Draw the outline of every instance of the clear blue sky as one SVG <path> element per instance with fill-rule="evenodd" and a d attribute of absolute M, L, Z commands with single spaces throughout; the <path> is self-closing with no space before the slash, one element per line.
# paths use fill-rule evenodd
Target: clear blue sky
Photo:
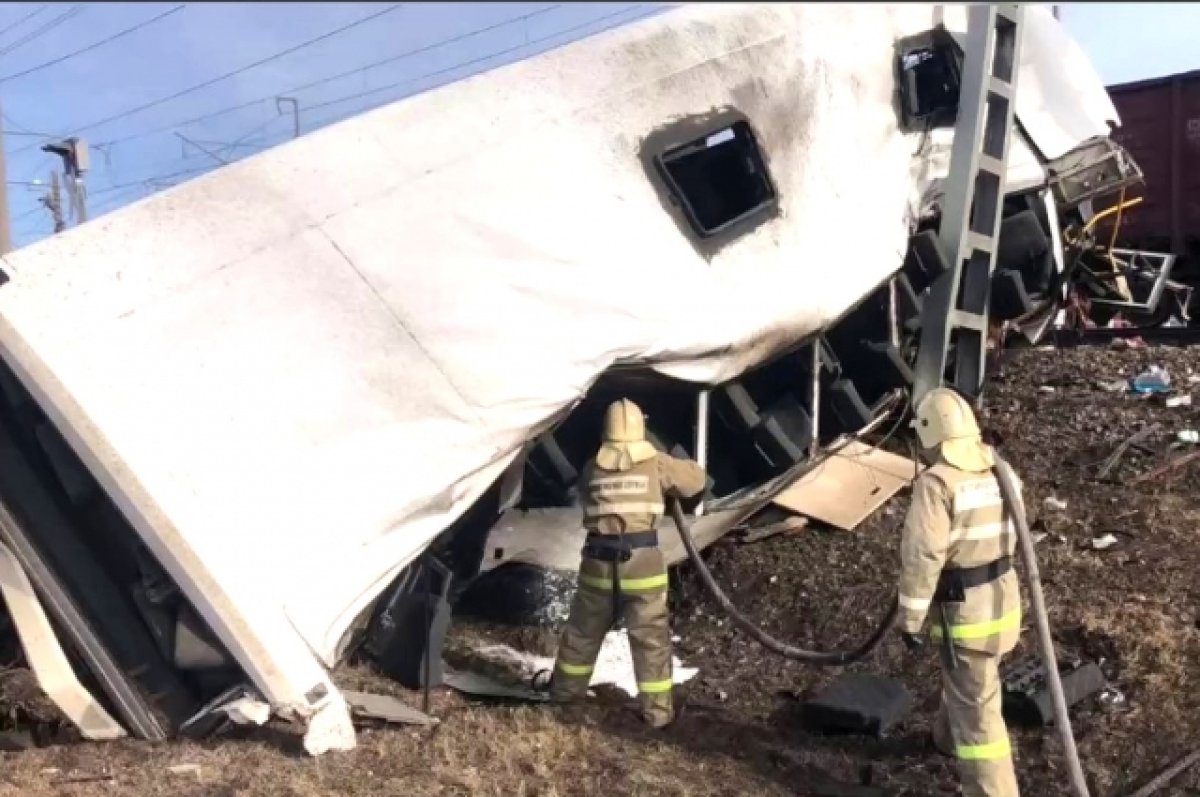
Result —
<path fill-rule="evenodd" d="M 288 139 L 293 132 L 290 108 L 276 109 L 275 95 L 297 97 L 304 132 L 392 101 L 662 11 L 663 5 L 623 3 L 168 3 L 6 3 L 0 4 L 0 95 L 7 134 L 9 192 L 15 245 L 25 245 L 51 232 L 50 216 L 37 201 L 44 188 L 22 184 L 45 179 L 60 162 L 37 148 L 51 136 L 82 135 L 93 145 L 88 204 L 94 217 L 219 165 L 219 160 L 237 159 Z M 1200 67 L 1200 5 L 1130 4 L 1065 4 L 1062 20 L 1091 54 L 1106 82 L 1117 82 Z"/>

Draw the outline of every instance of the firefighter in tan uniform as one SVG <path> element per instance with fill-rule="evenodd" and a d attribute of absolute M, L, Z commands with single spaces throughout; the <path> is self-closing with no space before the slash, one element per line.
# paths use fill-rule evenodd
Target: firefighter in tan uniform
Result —
<path fill-rule="evenodd" d="M 1015 647 L 1021 628 L 1021 601 L 1012 559 L 1017 541 L 1015 527 L 1002 502 L 998 482 L 992 473 L 993 451 L 983 443 L 975 416 L 969 404 L 953 390 L 937 387 L 920 400 L 912 423 L 927 457 L 933 464 L 917 479 L 901 542 L 900 631 L 910 649 L 921 647 L 920 633 L 928 615 L 931 639 L 939 645 L 944 689 L 932 739 L 940 751 L 956 758 L 964 797 L 1014 797 L 1018 795 L 1009 736 L 1001 712 L 1001 689 L 998 660 Z"/>
<path fill-rule="evenodd" d="M 578 580 L 578 588 L 561 639 L 550 688 L 552 700 L 564 702 L 585 698 L 597 655 L 607 632 L 622 617 L 628 630 L 643 719 L 658 729 L 674 721 L 671 641 L 667 603 L 668 577 L 663 555 L 658 546 L 657 526 L 665 511 L 665 494 L 673 494 L 686 499 L 698 496 L 706 486 L 705 472 L 695 463 L 658 452 L 645 438 L 644 416 L 632 401 L 622 400 L 611 404 L 605 416 L 602 447 L 585 475 L 584 499 L 586 538 Z"/>

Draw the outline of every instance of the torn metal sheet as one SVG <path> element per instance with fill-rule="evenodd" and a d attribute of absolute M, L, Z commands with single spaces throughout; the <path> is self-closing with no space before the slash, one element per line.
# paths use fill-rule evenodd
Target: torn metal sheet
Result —
<path fill-rule="evenodd" d="M 549 699 L 547 694 L 534 691 L 532 688 L 512 685 L 478 672 L 462 670 L 455 670 L 446 666 L 443 683 L 459 692 L 478 697 L 520 700 L 531 702 L 545 702 Z"/>
<path fill-rule="evenodd" d="M 924 468 L 913 460 L 856 442 L 852 442 L 804 475 L 772 499 L 773 503 L 784 508 L 845 530 L 853 529 L 900 490 L 909 485 Z"/>
<path fill-rule="evenodd" d="M 28 577 L 16 558 L 6 545 L 0 542 L 0 591 L 21 643 L 28 664 L 43 692 L 79 730 L 86 740 L 111 740 L 126 736 L 125 730 L 78 680 Z"/>
<path fill-rule="evenodd" d="M 438 719 L 411 707 L 394 697 L 350 690 L 342 690 L 353 716 L 357 717 L 382 720 L 389 723 L 425 726 L 432 726 L 438 724 Z"/>

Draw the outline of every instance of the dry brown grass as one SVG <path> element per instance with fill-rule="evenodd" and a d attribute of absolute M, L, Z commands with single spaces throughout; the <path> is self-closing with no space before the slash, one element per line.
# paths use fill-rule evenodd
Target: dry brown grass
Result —
<path fill-rule="evenodd" d="M 777 795 L 794 793 L 741 761 L 724 756 L 692 756 L 683 743 L 687 730 L 660 738 L 620 718 L 619 707 L 592 713 L 536 708 L 469 707 L 450 696 L 441 696 L 439 709 L 446 722 L 435 730 L 387 729 L 363 731 L 356 751 L 313 759 L 286 754 L 268 740 L 252 739 L 210 744 L 181 743 L 154 745 L 132 742 L 51 748 L 0 757 L 0 797 L 127 795 L 139 797 L 362 797 L 382 795 L 513 797 L 582 797 L 599 794 L 728 797 L 743 794 Z M 170 766 L 198 763 L 200 773 L 171 774 Z M 77 778 L 93 778 L 91 782 L 69 783 Z M 107 782 L 93 780 L 100 775 L 112 776 Z"/>

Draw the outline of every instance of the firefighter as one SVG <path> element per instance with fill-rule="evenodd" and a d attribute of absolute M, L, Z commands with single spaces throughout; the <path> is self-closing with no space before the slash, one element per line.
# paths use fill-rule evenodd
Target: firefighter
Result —
<path fill-rule="evenodd" d="M 958 394 L 949 388 L 936 388 L 919 400 L 912 423 L 930 466 L 916 481 L 902 536 L 899 592 L 901 637 L 911 651 L 925 644 L 920 632 L 929 615 L 929 637 L 938 644 L 943 674 L 941 702 L 932 737 L 937 750 L 956 759 L 964 797 L 1014 797 L 1018 795 L 1009 736 L 1001 712 L 1001 689 L 998 660 L 1014 648 L 1021 628 L 1021 598 L 1012 561 L 1017 541 L 1015 526 L 1001 499 L 998 482 L 991 470 L 994 461 L 991 448 L 984 444 L 972 407 Z"/>
<path fill-rule="evenodd" d="M 551 699 L 561 703 L 585 698 L 597 655 L 607 632 L 622 618 L 628 631 L 643 720 L 655 728 L 663 728 L 674 720 L 671 640 L 667 602 L 668 576 L 656 529 L 666 510 L 664 503 L 669 494 L 685 499 L 697 498 L 706 488 L 706 474 L 696 463 L 659 452 L 646 440 L 644 415 L 636 404 L 624 398 L 608 407 L 604 422 L 602 447 L 583 475 L 584 526 L 587 532 L 574 600 L 561 638 L 550 686 Z"/>

